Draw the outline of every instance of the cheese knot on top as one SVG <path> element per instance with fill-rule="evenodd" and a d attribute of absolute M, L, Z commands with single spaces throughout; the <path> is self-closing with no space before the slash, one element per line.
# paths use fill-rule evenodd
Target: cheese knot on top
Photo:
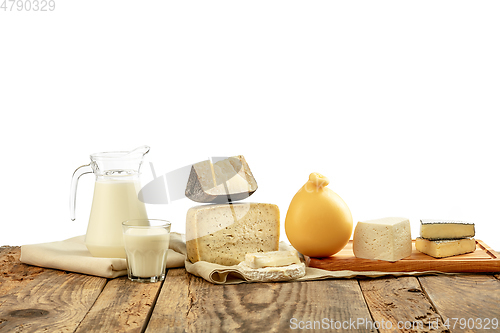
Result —
<path fill-rule="evenodd" d="M 314 172 L 309 175 L 309 179 L 305 187 L 306 192 L 307 191 L 312 191 L 316 190 L 321 189 L 326 186 L 330 183 L 328 178 L 325 176 L 317 172 Z"/>

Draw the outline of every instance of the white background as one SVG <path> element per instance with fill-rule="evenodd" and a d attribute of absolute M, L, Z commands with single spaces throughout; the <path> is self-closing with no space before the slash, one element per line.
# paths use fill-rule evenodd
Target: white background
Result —
<path fill-rule="evenodd" d="M 458 219 L 476 223 L 477 237 L 499 251 L 500 155 L 499 151 L 500 71 L 500 1 L 192 1 L 56 0 L 55 12 L 21 12 L 0 10 L 0 61 L 1 159 L 2 191 L 0 245 L 16 245 L 60 240 L 85 233 L 93 190 L 93 176 L 82 176 L 78 192 L 77 221 L 70 221 L 68 204 L 71 173 L 79 166 L 88 163 L 90 153 L 114 150 L 128 150 L 147 143 L 152 148 L 147 161 L 154 163 L 157 175 L 214 156 L 245 155 L 260 187 L 250 201 L 276 203 L 280 208 L 282 226 L 290 200 L 314 170 L 331 178 L 329 187 L 340 195 L 350 207 L 355 221 L 391 216 L 410 217 L 413 238 L 417 236 L 420 218 Z M 184 232 L 186 208 L 196 204 L 186 199 L 168 205 L 149 207 L 154 217 L 171 219 L 174 231 Z M 147 162 L 143 168 L 145 182 L 151 173 Z"/>

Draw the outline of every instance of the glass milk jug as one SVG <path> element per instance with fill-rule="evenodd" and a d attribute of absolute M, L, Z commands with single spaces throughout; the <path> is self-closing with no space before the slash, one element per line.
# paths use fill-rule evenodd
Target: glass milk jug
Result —
<path fill-rule="evenodd" d="M 71 219 L 75 221 L 75 211 L 77 182 L 81 175 L 88 173 L 94 173 L 96 177 L 92 206 L 85 241 L 87 248 L 94 257 L 121 258 L 126 258 L 123 241 L 122 222 L 132 219 L 147 219 L 145 204 L 138 199 L 138 193 L 140 189 L 139 172 L 144 156 L 149 152 L 150 147 L 143 146 L 129 152 L 125 151 L 103 152 L 90 155 L 91 163 L 77 168 L 72 176 L 70 199 L 70 207 Z"/>

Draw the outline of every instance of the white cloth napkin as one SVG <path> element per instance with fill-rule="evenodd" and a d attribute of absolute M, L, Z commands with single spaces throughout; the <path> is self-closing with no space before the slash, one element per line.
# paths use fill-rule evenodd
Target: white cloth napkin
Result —
<path fill-rule="evenodd" d="M 88 250 L 84 242 L 84 236 L 78 236 L 62 241 L 46 243 L 25 245 L 21 246 L 21 256 L 20 261 L 24 263 L 42 267 L 57 269 L 98 276 L 108 278 L 113 278 L 127 274 L 127 268 L 126 259 L 118 258 L 103 258 L 93 257 Z M 180 267 L 184 267 L 185 255 L 177 252 L 171 249 L 175 242 L 182 241 L 182 235 L 175 233 L 171 233 L 170 248 L 167 255 L 167 268 Z"/>

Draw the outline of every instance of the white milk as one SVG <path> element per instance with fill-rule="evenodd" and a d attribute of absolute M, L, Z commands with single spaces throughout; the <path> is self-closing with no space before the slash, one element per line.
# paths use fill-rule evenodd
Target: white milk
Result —
<path fill-rule="evenodd" d="M 138 199 L 138 192 L 140 188 L 139 180 L 96 180 L 92 206 L 86 237 L 86 246 L 93 256 L 97 257 L 120 258 L 126 258 L 123 242 L 123 234 L 121 222 L 131 219 L 147 219 L 147 215 L 144 203 Z"/>
<path fill-rule="evenodd" d="M 127 260 L 128 266 L 133 276 L 146 278 L 160 276 L 165 272 L 169 242 L 169 231 L 163 228 L 132 228 L 126 230 L 123 235 L 125 243 L 125 248 L 127 255 Z"/>

